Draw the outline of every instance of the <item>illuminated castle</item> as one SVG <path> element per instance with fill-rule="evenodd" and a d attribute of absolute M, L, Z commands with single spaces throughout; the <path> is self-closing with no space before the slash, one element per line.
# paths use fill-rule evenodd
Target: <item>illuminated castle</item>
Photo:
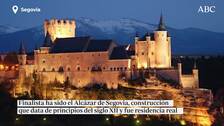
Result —
<path fill-rule="evenodd" d="M 148 32 L 143 38 L 140 39 L 137 35 L 135 38 L 135 54 L 137 66 L 137 68 L 146 68 L 144 69 L 151 68 L 170 68 L 171 66 L 171 38 L 165 28 L 164 22 L 163 21 L 162 16 L 161 16 L 158 28 L 155 32 L 150 35 Z"/>
<path fill-rule="evenodd" d="M 146 33 L 144 37 L 135 36 L 134 40 L 134 44 L 128 45 L 119 45 L 112 40 L 96 40 L 89 37 L 79 37 L 75 36 L 76 25 L 74 20 L 58 20 L 54 19 L 44 22 L 45 38 L 43 45 L 39 48 L 34 49 L 34 59 L 28 59 L 23 45 L 21 45 L 18 57 L 19 63 L 19 76 L 17 88 L 18 93 L 24 91 L 23 86 L 24 78 L 29 77 L 38 76 L 42 83 L 47 84 L 56 80 L 62 83 L 68 79 L 72 85 L 78 88 L 88 86 L 94 84 L 103 84 L 109 89 L 116 89 L 121 82 L 125 80 L 130 80 L 139 78 L 139 76 L 147 74 L 151 71 L 156 71 L 156 75 L 160 76 L 167 79 L 171 79 L 179 83 L 184 88 L 198 88 L 198 70 L 195 68 L 192 75 L 182 75 L 180 63 L 177 70 L 171 66 L 171 38 L 166 30 L 162 15 L 161 15 L 158 27 L 153 33 Z"/>

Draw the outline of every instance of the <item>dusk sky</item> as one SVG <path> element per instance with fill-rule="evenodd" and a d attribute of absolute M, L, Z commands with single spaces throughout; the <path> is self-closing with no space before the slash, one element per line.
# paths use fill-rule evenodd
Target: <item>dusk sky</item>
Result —
<path fill-rule="evenodd" d="M 204 29 L 212 31 L 220 32 L 224 32 L 224 0 L 0 0 L 0 25 L 6 25 L 6 24 L 14 26 L 21 28 L 28 28 L 36 26 L 41 25 L 45 19 L 56 18 L 74 18 L 85 17 L 94 19 L 99 20 L 114 20 L 122 18 L 130 18 L 140 20 L 148 23 L 157 24 L 161 13 L 162 12 L 164 16 L 166 24 L 171 27 L 178 28 L 183 28 L 192 27 Z M 18 5 L 19 7 L 32 8 L 38 7 L 41 8 L 41 13 L 20 13 L 14 14 L 11 9 L 13 5 Z M 200 6 L 205 6 L 203 5 L 216 6 L 216 12 L 207 14 L 197 12 Z"/>

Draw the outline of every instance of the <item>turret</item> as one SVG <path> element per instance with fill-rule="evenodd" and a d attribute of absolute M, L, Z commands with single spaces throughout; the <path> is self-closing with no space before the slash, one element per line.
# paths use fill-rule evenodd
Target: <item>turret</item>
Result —
<path fill-rule="evenodd" d="M 194 67 L 192 71 L 193 71 L 193 75 L 195 83 L 195 88 L 199 88 L 199 79 L 198 74 L 199 76 L 198 72 L 199 73 L 196 65 L 196 61 L 194 64 Z"/>
<path fill-rule="evenodd" d="M 146 41 L 149 42 L 150 40 L 150 33 L 148 31 L 145 36 L 146 37 Z"/>
<path fill-rule="evenodd" d="M 136 31 L 135 37 L 135 41 L 136 43 L 139 39 L 139 35 Z"/>
<path fill-rule="evenodd" d="M 178 63 L 178 77 L 180 85 L 183 86 L 182 83 L 182 64 L 179 60 Z"/>
<path fill-rule="evenodd" d="M 39 51 L 39 49 L 37 45 L 35 45 L 34 52 L 34 54 L 37 54 Z"/>
<path fill-rule="evenodd" d="M 22 42 L 20 45 L 19 52 L 17 56 L 19 64 L 22 65 L 26 65 L 26 57 L 27 57 L 24 45 L 23 44 Z"/>

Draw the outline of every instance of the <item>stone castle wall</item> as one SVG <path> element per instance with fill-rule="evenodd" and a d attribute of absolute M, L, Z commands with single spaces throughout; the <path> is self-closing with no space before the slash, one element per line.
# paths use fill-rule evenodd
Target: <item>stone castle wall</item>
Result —
<path fill-rule="evenodd" d="M 63 83 L 66 79 L 68 76 L 71 81 L 72 84 L 77 87 L 83 87 L 89 85 L 87 84 L 98 83 L 107 84 L 108 89 L 109 88 L 117 88 L 119 77 L 122 73 L 130 77 L 130 67 L 131 63 L 130 59 L 116 60 L 109 60 L 108 57 L 108 52 L 106 51 L 104 52 L 89 52 L 81 53 L 83 52 L 77 53 L 67 53 L 45 54 L 35 54 L 35 63 L 34 68 L 37 72 L 39 74 L 42 76 L 42 80 L 44 80 L 44 83 L 50 83 L 48 82 L 53 81 L 56 79 L 61 82 Z"/>
<path fill-rule="evenodd" d="M 116 60 L 109 60 L 108 53 L 107 51 L 103 52 L 89 52 L 81 53 L 83 52 L 77 53 L 65 53 L 45 54 L 37 54 L 35 57 L 35 66 L 37 71 L 59 71 L 60 68 L 63 68 L 63 71 L 87 71 L 96 70 L 96 71 L 99 69 L 103 71 L 113 71 L 126 70 L 130 69 L 130 59 Z"/>
<path fill-rule="evenodd" d="M 48 83 L 53 82 L 56 80 L 62 83 L 66 81 L 67 77 L 68 77 L 70 81 L 72 86 L 79 88 L 85 87 L 87 86 L 91 86 L 94 84 L 105 84 L 108 89 L 116 89 L 118 86 L 120 80 L 121 82 L 120 74 L 121 76 L 121 71 L 113 71 L 95 72 L 91 72 L 80 71 L 76 72 L 66 72 L 62 73 L 56 72 L 41 72 L 40 74 L 43 81 L 43 83 Z M 130 71 L 126 71 L 124 72 L 127 77 L 130 77 Z"/>

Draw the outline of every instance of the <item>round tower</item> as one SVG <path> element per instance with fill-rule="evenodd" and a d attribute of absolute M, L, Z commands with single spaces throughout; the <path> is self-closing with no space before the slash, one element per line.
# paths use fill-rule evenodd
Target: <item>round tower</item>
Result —
<path fill-rule="evenodd" d="M 164 24 L 162 15 L 161 15 L 159 23 L 158 28 L 154 33 L 155 43 L 155 49 L 156 53 L 155 51 L 156 57 L 156 67 L 159 68 L 169 68 L 170 66 L 170 61 L 171 59 L 169 55 L 170 51 L 169 53 L 169 45 L 170 43 L 168 41 L 167 34 L 168 34 Z"/>

